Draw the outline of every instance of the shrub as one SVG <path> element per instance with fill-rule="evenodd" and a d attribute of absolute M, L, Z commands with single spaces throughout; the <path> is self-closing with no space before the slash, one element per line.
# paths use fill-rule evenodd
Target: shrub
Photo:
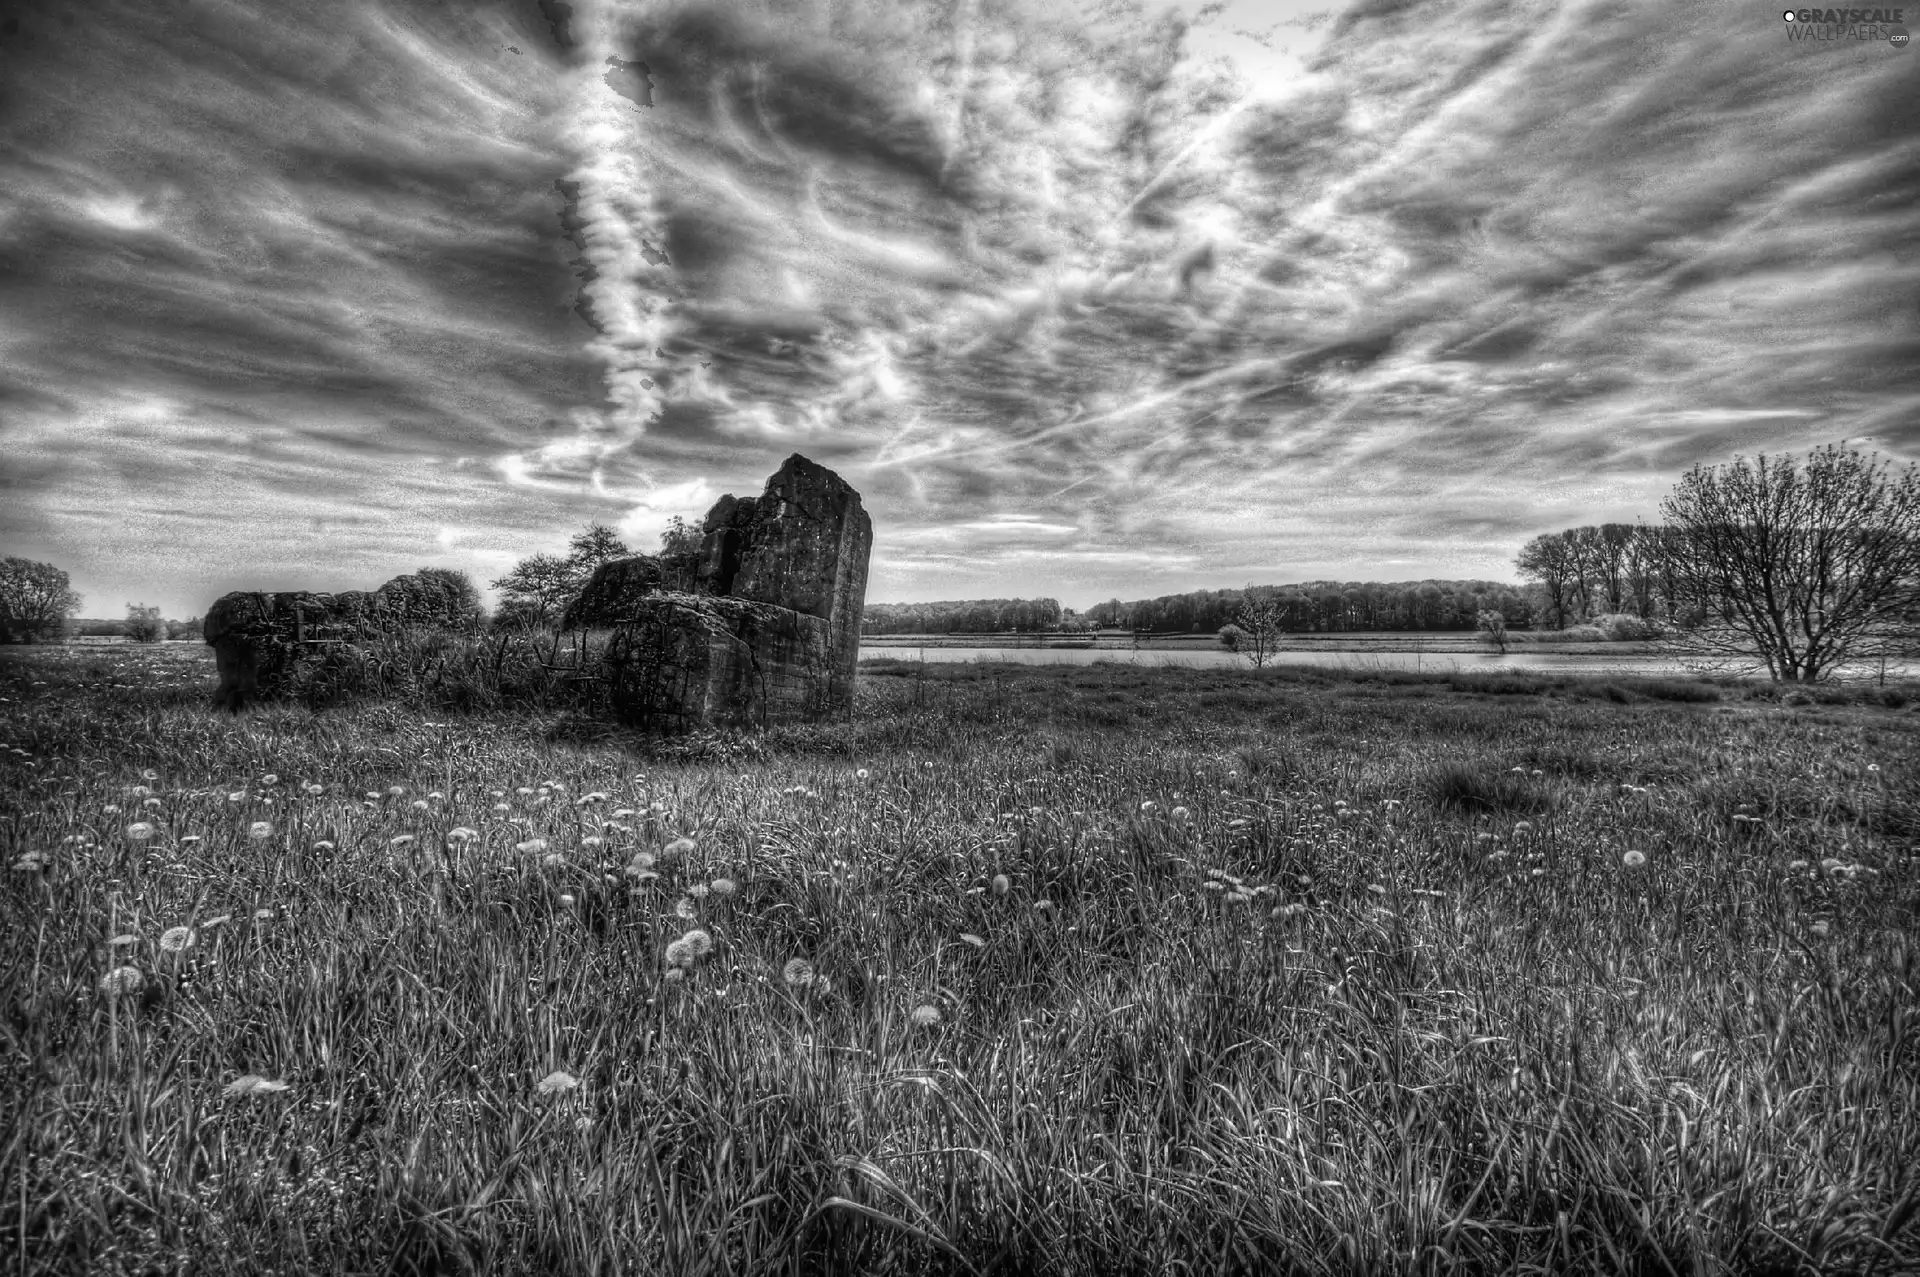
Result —
<path fill-rule="evenodd" d="M 1607 641 L 1637 641 L 1658 637 L 1661 631 L 1657 624 L 1631 614 L 1606 614 L 1594 618 L 1591 624 Z"/>
<path fill-rule="evenodd" d="M 1640 683 L 1636 688 L 1642 695 L 1655 699 L 1674 702 L 1704 703 L 1720 701 L 1721 697 L 1719 690 L 1713 686 L 1701 683 L 1672 680 L 1660 680 Z"/>

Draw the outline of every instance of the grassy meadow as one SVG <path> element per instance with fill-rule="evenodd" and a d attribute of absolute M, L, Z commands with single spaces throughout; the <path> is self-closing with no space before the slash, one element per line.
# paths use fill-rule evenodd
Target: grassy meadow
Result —
<path fill-rule="evenodd" d="M 554 684 L 476 678 L 414 677 L 385 664 L 377 698 L 330 690 L 226 719 L 207 712 L 213 662 L 204 647 L 0 649 L 0 972 L 0 1265 L 6 1272 L 550 1274 L 1920 1273 L 1920 709 L 1896 689 L 1835 689 L 1348 671 L 864 663 L 850 722 L 648 743 L 593 723 Z"/>

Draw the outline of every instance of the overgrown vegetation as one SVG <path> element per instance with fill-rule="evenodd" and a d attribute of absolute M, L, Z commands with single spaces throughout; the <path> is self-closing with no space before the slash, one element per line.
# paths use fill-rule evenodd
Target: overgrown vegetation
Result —
<path fill-rule="evenodd" d="M 1914 1031 L 1920 816 L 1915 717 L 1880 689 L 1831 687 L 1795 708 L 1772 685 L 1342 671 L 864 663 L 852 722 L 641 745 L 579 719 L 556 672 L 510 648 L 483 682 L 478 641 L 397 651 L 342 679 L 325 709 L 281 703 L 230 721 L 205 712 L 212 668 L 202 649 L 33 650 L 0 654 L 3 1038 L 0 1252 L 25 1271 L 735 1273 L 1909 1272 L 1920 1266 L 1920 1040 Z"/>

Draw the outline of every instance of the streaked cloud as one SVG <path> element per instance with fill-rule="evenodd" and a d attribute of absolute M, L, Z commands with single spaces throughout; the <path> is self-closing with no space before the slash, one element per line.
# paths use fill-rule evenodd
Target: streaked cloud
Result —
<path fill-rule="evenodd" d="M 627 3 L 434 5 L 325 0 L 278 10 L 199 0 L 192 6 L 27 7 L 0 48 L 0 532 L 10 550 L 66 565 L 98 614 L 144 592 L 182 615 L 236 584 L 365 586 L 428 561 L 491 574 L 597 518 L 645 544 L 725 491 L 750 492 L 792 450 L 836 468 L 861 489 L 876 520 L 875 600 L 1052 593 L 1071 603 L 1265 579 L 1511 575 L 1511 555 L 1534 531 L 1645 513 L 1690 464 L 1864 436 L 1901 457 L 1920 444 L 1920 56 L 1865 44 L 1790 45 L 1772 9 L 1486 0 L 1152 7 L 959 0 L 930 3 Z"/>

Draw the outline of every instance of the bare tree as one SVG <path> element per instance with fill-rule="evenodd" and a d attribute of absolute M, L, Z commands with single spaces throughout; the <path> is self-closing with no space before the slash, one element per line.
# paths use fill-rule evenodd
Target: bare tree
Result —
<path fill-rule="evenodd" d="M 1234 623 L 1242 633 L 1237 648 L 1257 668 L 1262 667 L 1271 660 L 1277 648 L 1278 638 L 1283 631 L 1284 615 L 1281 606 L 1274 599 L 1256 600 L 1249 585 Z"/>
<path fill-rule="evenodd" d="M 1689 470 L 1661 508 L 1677 537 L 1676 582 L 1679 597 L 1705 617 L 1693 637 L 1711 649 L 1760 657 L 1775 681 L 1813 682 L 1852 657 L 1878 653 L 1889 637 L 1903 632 L 1920 604 L 1920 487 L 1911 464 L 1896 478 L 1888 477 L 1886 463 L 1831 446 L 1813 452 L 1801 468 L 1790 458 L 1760 456 L 1754 466 L 1741 456 L 1725 468 Z"/>
<path fill-rule="evenodd" d="M 1478 630 L 1486 635 L 1487 641 L 1497 648 L 1500 655 L 1506 655 L 1508 639 L 1504 614 L 1498 610 L 1488 609 L 1479 611 L 1476 618 Z"/>
<path fill-rule="evenodd" d="M 8 555 L 0 561 L 0 639 L 9 642 L 30 642 L 56 635 L 80 607 L 82 596 L 71 589 L 68 574 L 55 566 Z"/>

